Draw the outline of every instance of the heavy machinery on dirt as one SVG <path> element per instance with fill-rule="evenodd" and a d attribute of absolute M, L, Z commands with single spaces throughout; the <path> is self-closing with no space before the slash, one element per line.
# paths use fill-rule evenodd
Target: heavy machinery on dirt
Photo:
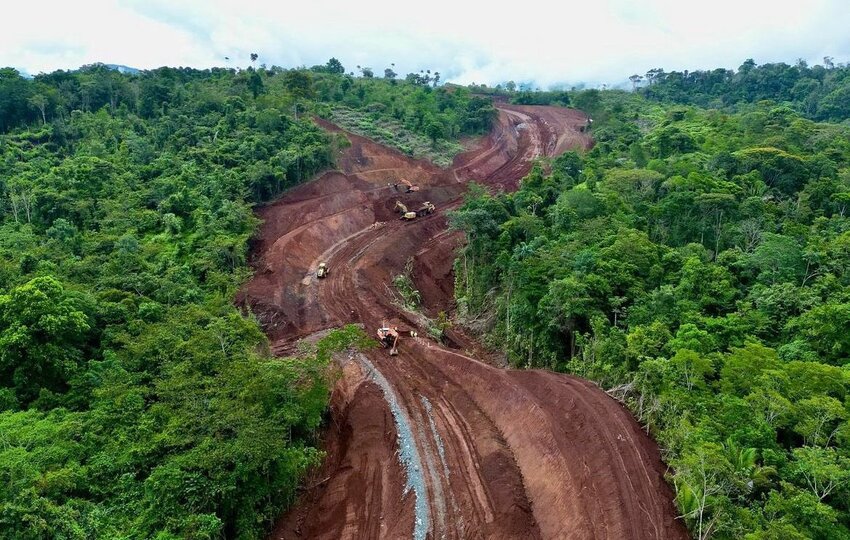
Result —
<path fill-rule="evenodd" d="M 383 326 L 377 330 L 377 338 L 384 348 L 388 348 L 390 356 L 394 356 L 398 354 L 397 344 L 399 339 L 399 335 L 397 327 L 391 326 Z"/>
<path fill-rule="evenodd" d="M 327 263 L 323 262 L 319 264 L 319 265 L 316 272 L 316 277 L 320 279 L 326 278 L 329 271 L 327 264 Z"/>
<path fill-rule="evenodd" d="M 415 211 L 417 215 L 421 217 L 425 215 L 432 214 L 435 210 L 435 205 L 430 202 L 426 200 L 420 208 Z"/>
<path fill-rule="evenodd" d="M 400 332 L 397 326 L 390 326 L 383 324 L 377 331 L 377 336 L 379 341 L 385 349 L 389 349 L 390 356 L 396 356 L 398 353 L 398 343 L 400 336 Z M 410 330 L 406 331 L 411 337 L 415 337 L 418 335 L 416 331 Z"/>
<path fill-rule="evenodd" d="M 430 214 L 435 211 L 435 205 L 428 201 L 424 202 L 419 208 L 414 211 L 410 211 L 407 206 L 399 201 L 396 200 L 395 211 L 402 213 L 401 219 L 406 220 L 410 220 Z"/>
<path fill-rule="evenodd" d="M 455 241 L 444 235 L 446 223 L 436 215 L 395 227 L 382 225 L 352 236 L 371 217 L 363 202 L 371 199 L 380 220 L 396 215 L 391 209 L 397 198 L 415 210 L 427 195 L 445 205 L 459 204 L 464 190 L 451 173 L 423 171 L 422 164 L 364 138 L 354 137 L 345 161 L 366 158 L 382 179 L 379 194 L 357 176 L 324 175 L 293 190 L 276 203 L 256 210 L 263 221 L 254 259 L 265 262 L 271 271 L 255 273 L 240 296 L 267 324 L 274 351 L 294 355 L 303 336 L 349 321 L 367 322 L 373 340 L 379 327 L 398 325 L 397 357 L 386 350 L 352 358 L 352 365 L 341 371 L 328 428 L 328 459 L 320 481 L 307 487 L 303 502 L 281 519 L 276 537 L 352 538 L 412 536 L 415 529 L 425 537 L 501 537 L 524 538 L 593 537 L 686 540 L 688 536 L 674 503 L 658 447 L 628 411 L 596 385 L 567 375 L 541 370 L 507 371 L 472 359 L 467 351 L 479 350 L 473 338 L 457 333 L 453 350 L 403 333 L 415 319 L 393 302 L 394 291 L 385 284 L 413 256 L 430 306 L 451 305 L 450 267 Z M 488 146 L 454 162 L 459 177 L 512 192 L 533 166 L 528 156 L 555 156 L 559 150 L 590 147 L 592 140 L 574 128 L 585 124 L 584 112 L 558 107 L 531 108 L 498 104 L 501 122 L 495 122 L 493 136 L 481 140 Z M 289 270 L 323 259 L 332 251 L 335 271 L 353 277 L 334 289 L 301 294 L 300 277 Z M 418 194 L 406 194 L 381 185 L 388 167 L 422 182 Z M 515 137 L 514 124 L 522 118 L 535 136 Z M 353 209 L 362 220 L 342 223 L 344 209 Z M 348 508 L 350 513 L 329 512 L 329 508 Z M 407 478 L 413 487 L 404 495 Z"/>
<path fill-rule="evenodd" d="M 394 210 L 397 212 L 401 213 L 400 219 L 408 221 L 415 219 L 417 216 L 416 212 L 409 211 L 406 205 L 400 202 L 401 201 L 397 201 Z"/>
<path fill-rule="evenodd" d="M 387 184 L 393 186 L 396 191 L 402 190 L 406 193 L 411 193 L 418 192 L 420 188 L 416 185 L 411 184 L 408 180 L 402 178 L 399 182 Z"/>

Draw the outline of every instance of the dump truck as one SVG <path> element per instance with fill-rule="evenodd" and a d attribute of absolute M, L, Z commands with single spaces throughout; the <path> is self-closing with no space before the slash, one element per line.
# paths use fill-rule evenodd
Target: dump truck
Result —
<path fill-rule="evenodd" d="M 316 272 L 316 277 L 320 279 L 326 278 L 329 271 L 327 264 L 327 263 L 323 262 L 319 264 L 319 265 Z"/>
<path fill-rule="evenodd" d="M 419 209 L 416 210 L 416 213 L 419 217 L 433 213 L 435 210 L 435 206 L 429 201 L 425 201 Z"/>

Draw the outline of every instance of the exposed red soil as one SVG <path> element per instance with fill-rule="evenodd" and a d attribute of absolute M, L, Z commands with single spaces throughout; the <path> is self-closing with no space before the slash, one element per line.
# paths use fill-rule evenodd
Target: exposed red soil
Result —
<path fill-rule="evenodd" d="M 363 384 L 363 374 L 358 366 L 352 363 L 344 367 L 345 372 L 334 392 L 331 403 L 332 423 L 327 432 L 325 442 L 327 457 L 321 468 L 313 473 L 306 483 L 309 488 L 297 507 L 287 515 L 285 537 L 302 538 L 344 538 L 354 530 L 362 538 L 403 538 L 412 536 L 413 520 L 399 517 L 413 515 L 413 493 L 404 494 L 404 482 L 397 481 L 405 474 L 396 456 L 395 449 L 383 441 L 396 439 L 396 431 L 390 411 L 386 409 L 381 391 L 374 384 Z M 393 508 L 398 514 L 383 516 L 385 508 Z M 353 490 L 358 496 L 351 496 Z"/>
<path fill-rule="evenodd" d="M 514 189 L 537 157 L 554 156 L 570 148 L 588 148 L 593 141 L 579 130 L 587 122 L 583 112 L 553 107 L 528 107 L 499 104 L 499 118 L 492 132 L 446 170 L 405 156 L 361 137 L 346 134 L 353 144 L 338 159 L 342 171 L 328 172 L 257 212 L 265 222 L 254 247 L 256 273 L 239 296 L 259 316 L 277 354 L 291 354 L 298 339 L 341 324 L 360 322 L 371 332 L 385 321 L 420 330 L 418 338 L 402 337 L 398 357 L 377 349 L 345 361 L 332 398 L 331 423 L 324 442 L 328 457 L 296 507 L 280 519 L 271 538 L 612 538 L 687 538 L 677 517 L 658 451 L 627 410 L 588 381 L 541 370 L 506 370 L 481 361 L 491 356 L 459 329 L 448 332 L 455 349 L 444 347 L 427 338 L 419 316 L 396 306 L 391 281 L 412 258 L 414 279 L 422 294 L 426 315 L 452 309 L 452 260 L 462 235 L 448 231 L 444 211 L 459 204 L 467 181 L 473 180 L 500 189 Z M 403 223 L 392 210 L 397 199 L 414 208 L 427 199 L 438 207 L 436 214 Z M 423 188 L 417 193 L 403 194 L 386 185 L 404 177 Z M 321 260 L 329 263 L 330 275 L 320 282 L 312 274 Z M 399 456 L 414 451 L 414 461 L 401 463 Z M 339 129 L 320 121 L 327 130 Z"/>

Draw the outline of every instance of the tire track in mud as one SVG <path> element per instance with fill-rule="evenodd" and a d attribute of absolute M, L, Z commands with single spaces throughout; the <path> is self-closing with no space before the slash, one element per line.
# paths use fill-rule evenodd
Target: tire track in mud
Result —
<path fill-rule="evenodd" d="M 332 398 L 332 420 L 324 440 L 329 455 L 319 474 L 327 480 L 305 493 L 300 503 L 280 519 L 271 538 L 686 538 L 671 503 L 673 493 L 663 480 L 664 469 L 656 448 L 625 409 L 592 384 L 552 372 L 502 370 L 424 338 L 402 337 L 399 356 L 389 357 L 383 350 L 369 351 L 344 364 Z M 461 237 L 447 230 L 445 210 L 459 205 L 469 179 L 496 189 L 514 190 L 537 158 L 592 144 L 581 130 L 587 119 L 581 112 L 553 107 L 528 107 L 499 104 L 499 116 L 492 132 L 445 171 L 348 133 L 352 144 L 339 159 L 341 171 L 329 173 L 284 195 L 279 201 L 257 212 L 265 222 L 255 246 L 257 272 L 238 299 L 258 314 L 277 354 L 293 352 L 299 339 L 345 323 L 359 322 L 370 332 L 384 322 L 414 329 L 422 319 L 397 307 L 390 283 L 412 258 L 413 277 L 431 314 L 452 304 L 451 254 Z M 402 223 L 392 209 L 396 199 L 413 208 L 428 199 L 438 206 L 437 214 Z M 406 178 L 422 188 L 406 195 L 385 187 L 388 180 Z M 320 260 L 328 263 L 331 273 L 321 281 L 310 275 Z M 461 332 L 450 333 L 464 349 L 481 349 Z M 326 130 L 341 131 L 327 122 L 318 121 Z"/>

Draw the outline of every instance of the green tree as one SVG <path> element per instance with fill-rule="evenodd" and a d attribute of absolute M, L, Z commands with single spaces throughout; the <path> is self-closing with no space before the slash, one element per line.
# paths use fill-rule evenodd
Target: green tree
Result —
<path fill-rule="evenodd" d="M 294 69 L 286 71 L 283 75 L 283 85 L 289 93 L 298 98 L 305 99 L 311 99 L 314 95 L 314 90 L 312 78 L 308 72 Z"/>
<path fill-rule="evenodd" d="M 785 282 L 799 282 L 802 278 L 805 267 L 802 253 L 797 244 L 794 240 L 785 236 L 772 234 L 765 234 L 761 243 L 752 254 L 751 259 L 753 265 L 759 274 L 759 279 L 769 284 Z"/>
<path fill-rule="evenodd" d="M 726 355 L 721 370 L 721 382 L 726 393 L 733 393 L 740 396 L 746 395 L 752 390 L 762 374 L 769 370 L 779 370 L 780 364 L 776 351 L 757 343 L 750 342 L 741 348 L 733 348 L 730 354 Z"/>
<path fill-rule="evenodd" d="M 444 136 L 444 127 L 440 121 L 432 117 L 427 120 L 425 126 L 425 131 L 427 135 L 431 140 L 433 144 L 436 144 L 436 141 Z"/>
<path fill-rule="evenodd" d="M 826 448 L 806 446 L 793 449 L 794 462 L 793 467 L 794 472 L 801 481 L 802 485 L 810 490 L 812 494 L 822 501 L 828 497 L 834 492 L 843 492 L 850 486 L 850 458 L 839 455 L 835 448 Z"/>
<path fill-rule="evenodd" d="M 706 378 L 714 373 L 714 368 L 711 360 L 693 351 L 686 349 L 679 349 L 670 361 L 674 370 L 682 377 L 685 388 L 689 391 L 695 388 L 704 388 L 706 384 Z"/>
<path fill-rule="evenodd" d="M 32 86 L 13 68 L 1 68 L 0 73 L 0 133 L 30 120 L 29 109 L 29 101 L 32 96 Z"/>
<path fill-rule="evenodd" d="M 83 354 L 86 339 L 91 327 L 90 319 L 82 309 L 78 298 L 68 293 L 58 280 L 50 277 L 39 277 L 11 290 L 8 294 L 0 295 L 0 372 L 4 381 L 15 389 L 18 400 L 25 405 L 36 399 L 42 389 L 57 392 L 65 390 L 70 379 L 79 372 L 85 359 Z"/>
<path fill-rule="evenodd" d="M 840 363 L 850 356 L 850 336 L 846 331 L 850 322 L 850 304 L 841 304 L 833 302 L 829 302 L 816 306 L 790 321 L 787 325 L 787 329 L 805 338 L 813 349 L 822 355 L 824 360 L 834 363 Z"/>
<path fill-rule="evenodd" d="M 796 413 L 799 418 L 794 430 L 803 437 L 807 445 L 829 445 L 833 440 L 841 422 L 847 418 L 847 412 L 840 401 L 829 396 L 817 395 L 801 400 L 796 406 Z"/>
<path fill-rule="evenodd" d="M 247 83 L 248 87 L 252 94 L 255 99 L 264 91 L 264 86 L 263 79 L 259 72 L 251 68 Z"/>
<path fill-rule="evenodd" d="M 345 73 L 345 68 L 337 58 L 331 57 L 326 64 L 326 68 L 329 73 L 336 74 L 340 74 L 340 75 Z"/>
<path fill-rule="evenodd" d="M 698 447 L 693 454 L 686 455 L 678 465 L 674 484 L 676 488 L 676 500 L 685 517 L 688 521 L 697 539 L 704 540 L 714 536 L 728 518 L 726 514 L 726 498 L 730 483 L 732 467 L 723 454 L 723 448 L 719 445 L 707 443 Z"/>

